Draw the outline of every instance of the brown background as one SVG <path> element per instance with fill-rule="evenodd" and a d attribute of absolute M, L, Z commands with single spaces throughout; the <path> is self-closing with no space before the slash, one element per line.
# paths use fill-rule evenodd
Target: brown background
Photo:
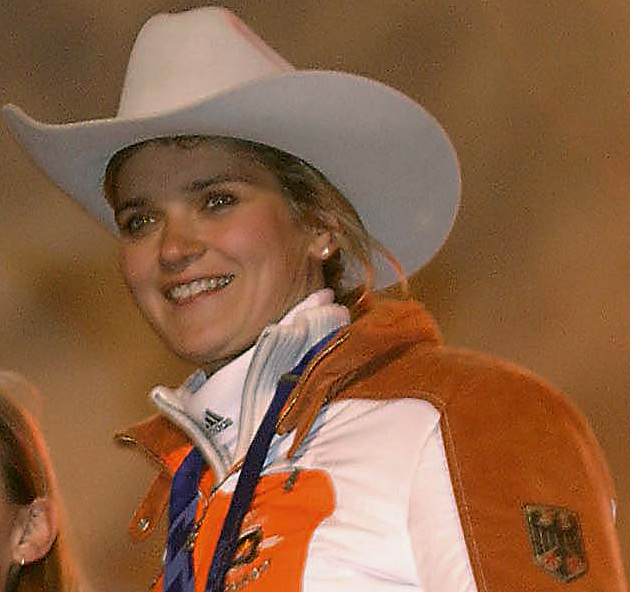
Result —
<path fill-rule="evenodd" d="M 607 454 L 620 496 L 619 530 L 626 558 L 630 550 L 630 409 L 628 387 L 630 372 L 630 86 L 630 6 L 626 0 L 533 2 L 518 0 L 303 0 L 235 0 L 224 2 L 298 67 L 342 69 L 372 76 L 395 86 L 422 102 L 446 127 L 460 155 L 463 173 L 463 207 L 450 239 L 432 263 L 414 278 L 414 288 L 438 319 L 448 342 L 500 354 L 543 374 L 569 394 L 588 416 Z M 9 137 L 4 122 L 0 126 L 0 366 L 27 373 L 40 387 L 41 399 L 32 403 L 42 420 L 61 482 L 73 540 L 96 590 L 142 590 L 159 563 L 159 544 L 132 546 L 126 540 L 126 522 L 151 472 L 144 463 L 111 445 L 110 433 L 150 412 L 144 393 L 155 381 L 176 384 L 190 369 L 171 357 L 147 329 L 127 297 L 116 270 L 114 242 L 109 235 L 46 181 Z M 0 103 L 15 102 L 38 119 L 60 122 L 114 115 L 130 44 L 142 23 L 154 12 L 202 4 L 160 0 L 0 0 Z"/>

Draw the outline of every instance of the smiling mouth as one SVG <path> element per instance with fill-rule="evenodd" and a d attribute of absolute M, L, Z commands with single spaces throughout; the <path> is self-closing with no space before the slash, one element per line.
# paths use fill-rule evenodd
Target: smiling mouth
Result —
<path fill-rule="evenodd" d="M 166 297 L 169 301 L 178 303 L 192 299 L 201 294 L 218 290 L 225 287 L 231 283 L 235 276 L 231 274 L 229 275 L 198 279 L 186 284 L 180 284 L 169 289 L 166 293 Z"/>

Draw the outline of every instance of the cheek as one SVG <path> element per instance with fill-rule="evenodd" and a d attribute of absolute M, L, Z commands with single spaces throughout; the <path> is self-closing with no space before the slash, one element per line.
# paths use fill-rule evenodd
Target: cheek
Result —
<path fill-rule="evenodd" d="M 282 265 L 294 260 L 302 260 L 308 248 L 307 232 L 290 217 L 284 210 L 280 212 L 269 212 L 259 217 L 255 224 L 251 226 L 250 241 L 250 248 L 261 257 L 267 255 L 269 259 L 276 259 L 276 265 Z"/>
<path fill-rule="evenodd" d="M 256 248 L 251 251 L 251 260 L 265 276 L 262 278 L 272 283 L 284 283 L 298 274 L 305 264 L 305 252 L 304 241 L 295 233 L 285 233 L 260 234 Z"/>
<path fill-rule="evenodd" d="M 269 265 L 281 258 L 281 253 L 292 248 L 291 243 L 286 226 L 273 212 L 263 211 L 258 211 L 249 216 L 247 220 L 241 219 L 238 225 L 234 225 L 221 235 L 220 240 L 215 241 L 216 247 L 239 259 L 244 266 L 252 268 Z"/>
<path fill-rule="evenodd" d="M 135 295 L 138 290 L 141 289 L 143 282 L 148 279 L 148 268 L 147 259 L 140 250 L 131 248 L 125 246 L 121 246 L 118 256 L 118 267 L 125 282 L 130 291 Z"/>

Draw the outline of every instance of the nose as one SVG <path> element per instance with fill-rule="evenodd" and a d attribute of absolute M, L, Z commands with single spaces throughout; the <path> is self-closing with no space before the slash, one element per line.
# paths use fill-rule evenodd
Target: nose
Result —
<path fill-rule="evenodd" d="M 191 221 L 186 219 L 178 220 L 172 218 L 164 225 L 161 237 L 159 257 L 161 267 L 170 272 L 177 272 L 181 271 L 204 254 L 208 248 L 205 242 L 195 235 L 194 229 L 194 225 Z"/>

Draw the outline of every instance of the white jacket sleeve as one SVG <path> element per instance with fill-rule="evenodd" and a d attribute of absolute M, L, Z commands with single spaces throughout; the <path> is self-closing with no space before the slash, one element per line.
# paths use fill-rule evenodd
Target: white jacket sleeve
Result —
<path fill-rule="evenodd" d="M 478 592 L 470 564 L 449 474 L 440 427 L 436 419 L 436 425 L 424 442 L 419 458 L 417 469 L 412 487 L 409 511 L 409 526 L 411 541 L 421 588 L 425 592 Z"/>

